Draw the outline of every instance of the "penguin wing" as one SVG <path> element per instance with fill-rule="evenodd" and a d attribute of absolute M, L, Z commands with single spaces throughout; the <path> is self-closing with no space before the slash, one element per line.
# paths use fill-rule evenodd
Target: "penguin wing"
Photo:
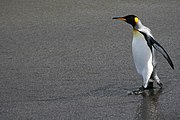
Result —
<path fill-rule="evenodd" d="M 168 62 L 172 68 L 173 70 L 174 68 L 174 67 L 173 63 L 171 59 L 163 47 L 156 41 L 152 38 L 151 41 L 153 44 L 152 44 L 155 49 L 161 53 Z"/>
<path fill-rule="evenodd" d="M 168 62 L 172 68 L 173 70 L 174 68 L 174 67 L 173 63 L 171 59 L 163 47 L 156 41 L 154 39 L 152 36 L 148 35 L 145 33 L 141 31 L 140 31 L 144 36 L 147 42 L 147 43 L 151 50 L 152 50 L 152 46 L 159 52 L 161 53 Z"/>

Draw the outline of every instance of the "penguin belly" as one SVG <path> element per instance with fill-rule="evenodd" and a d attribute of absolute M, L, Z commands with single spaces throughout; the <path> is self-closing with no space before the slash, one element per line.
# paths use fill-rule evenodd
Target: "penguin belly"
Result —
<path fill-rule="evenodd" d="M 147 87 L 148 81 L 149 80 L 153 70 L 152 57 L 152 53 L 147 43 L 147 42 L 144 37 L 141 33 L 135 30 L 134 29 L 133 34 L 132 49 L 133 57 L 136 69 L 139 74 L 143 77 L 144 85 L 145 89 Z"/>

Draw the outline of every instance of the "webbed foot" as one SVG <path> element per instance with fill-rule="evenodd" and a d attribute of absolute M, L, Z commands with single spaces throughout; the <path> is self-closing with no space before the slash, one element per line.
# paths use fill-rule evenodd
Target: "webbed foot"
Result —
<path fill-rule="evenodd" d="M 156 84 L 160 85 L 159 86 L 161 89 L 163 86 L 164 85 L 160 82 Z"/>
<path fill-rule="evenodd" d="M 141 87 L 137 90 L 131 91 L 134 93 L 132 94 L 138 95 L 142 94 L 144 90 L 145 90 L 143 86 Z"/>

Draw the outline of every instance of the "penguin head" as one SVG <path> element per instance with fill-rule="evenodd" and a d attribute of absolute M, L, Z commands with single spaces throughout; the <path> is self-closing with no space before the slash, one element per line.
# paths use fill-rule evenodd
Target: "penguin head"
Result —
<path fill-rule="evenodd" d="M 115 19 L 119 20 L 124 21 L 130 24 L 134 27 L 138 24 L 139 18 L 137 16 L 133 15 L 128 15 L 123 17 L 116 16 L 118 17 L 114 17 L 111 19 Z"/>

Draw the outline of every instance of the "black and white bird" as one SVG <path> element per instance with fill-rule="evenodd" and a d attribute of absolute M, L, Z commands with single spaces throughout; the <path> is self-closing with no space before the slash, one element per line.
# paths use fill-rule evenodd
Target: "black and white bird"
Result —
<path fill-rule="evenodd" d="M 120 17 L 114 17 L 111 19 L 115 19 L 127 22 L 128 23 L 133 26 L 133 32 L 132 49 L 133 57 L 136 69 L 138 73 L 142 76 L 143 80 L 143 87 L 142 85 L 141 89 L 152 89 L 153 87 L 153 82 L 156 82 L 162 89 L 163 84 L 161 83 L 159 78 L 157 74 L 156 67 L 155 52 L 156 50 L 160 52 L 168 62 L 172 68 L 173 69 L 175 68 L 171 59 L 163 47 L 156 41 L 155 40 L 151 33 L 150 29 L 143 25 L 137 16 L 133 15 L 126 15 L 128 16 Z"/>

